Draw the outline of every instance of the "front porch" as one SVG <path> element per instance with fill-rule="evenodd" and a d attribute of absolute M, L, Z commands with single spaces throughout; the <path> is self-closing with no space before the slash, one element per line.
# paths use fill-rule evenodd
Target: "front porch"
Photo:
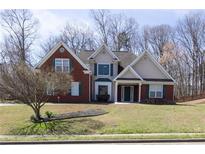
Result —
<path fill-rule="evenodd" d="M 121 103 L 119 102 L 128 103 L 132 103 L 141 102 L 141 89 L 142 83 L 138 80 L 125 80 L 119 81 L 121 80 L 116 80 L 115 83 L 115 103 Z"/>

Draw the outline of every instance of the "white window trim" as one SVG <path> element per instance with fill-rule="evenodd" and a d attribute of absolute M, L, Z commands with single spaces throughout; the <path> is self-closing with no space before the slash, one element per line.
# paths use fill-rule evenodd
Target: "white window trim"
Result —
<path fill-rule="evenodd" d="M 47 95 L 50 96 L 54 96 L 54 84 L 52 83 L 47 83 L 46 92 Z M 50 92 L 52 93 L 49 93 L 49 88 L 51 88 Z"/>
<path fill-rule="evenodd" d="M 95 96 L 94 97 L 96 101 L 97 99 L 96 95 L 98 95 L 99 89 L 98 91 L 99 87 L 100 86 L 102 85 L 103 87 L 104 85 L 107 86 L 108 86 L 108 95 L 110 95 L 109 101 L 113 100 L 111 99 L 112 97 L 112 83 L 110 82 L 95 82 Z"/>
<path fill-rule="evenodd" d="M 79 91 L 80 82 L 71 82 L 71 96 L 80 96 L 80 89 Z M 73 94 L 73 91 L 72 86 L 73 88 L 72 84 L 78 84 L 77 88 L 78 90 L 78 94 Z"/>
<path fill-rule="evenodd" d="M 97 76 L 101 77 L 110 76 L 111 73 L 110 68 L 111 70 L 110 65 L 112 64 L 108 63 L 97 63 Z M 100 64 L 105 65 L 109 65 L 109 71 L 108 75 L 99 75 L 98 71 L 99 73 L 99 65 L 102 65 Z"/>
<path fill-rule="evenodd" d="M 150 84 L 149 87 L 149 94 L 149 98 L 163 98 L 163 85 L 159 84 Z M 152 90 L 150 87 L 151 86 L 161 86 L 161 87 L 160 91 L 159 89 Z M 150 91 L 155 92 L 155 96 L 153 97 L 150 96 L 150 92 L 152 92 Z M 161 92 L 162 93 L 161 97 L 157 97 L 157 92 Z"/>
<path fill-rule="evenodd" d="M 63 60 L 68 60 L 68 65 L 69 63 L 68 68 L 68 73 L 70 73 L 70 59 L 68 58 L 55 58 L 55 73 L 56 71 L 56 61 L 59 60 L 62 62 L 62 72 L 64 72 L 63 69 Z"/>

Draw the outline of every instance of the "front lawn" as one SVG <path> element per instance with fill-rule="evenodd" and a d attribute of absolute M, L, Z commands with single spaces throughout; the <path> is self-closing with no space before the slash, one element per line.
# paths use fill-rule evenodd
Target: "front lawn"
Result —
<path fill-rule="evenodd" d="M 109 111 L 109 113 L 104 115 L 94 117 L 73 119 L 64 121 L 62 126 L 67 129 L 66 134 L 105 134 L 118 133 L 116 134 L 125 133 L 161 133 L 172 132 L 170 133 L 179 132 L 195 132 L 199 133 L 201 132 L 205 133 L 205 104 L 193 104 L 161 105 L 132 104 L 126 105 L 122 104 L 117 105 L 113 104 L 107 105 L 81 104 L 76 104 L 54 105 L 49 104 L 43 108 L 42 113 L 46 111 L 51 111 L 55 113 L 62 113 L 82 110 L 94 108 L 98 108 L 103 109 Z M 0 134 L 16 134 L 16 131 L 27 126 L 32 125 L 28 118 L 33 114 L 31 109 L 27 106 L 23 105 L 17 105 L 15 106 L 1 106 L 0 109 L 1 116 L 0 117 Z M 35 131 L 31 132 L 29 127 L 28 134 L 37 134 L 39 126 L 35 126 L 37 129 L 31 129 Z M 48 133 L 42 132 L 42 134 L 50 134 Z M 24 132 L 20 132 L 20 134 L 25 134 Z M 56 134 L 61 134 L 61 131 Z"/>

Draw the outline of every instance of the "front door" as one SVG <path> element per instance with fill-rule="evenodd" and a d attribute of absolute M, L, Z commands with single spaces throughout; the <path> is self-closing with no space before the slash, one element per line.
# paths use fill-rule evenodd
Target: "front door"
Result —
<path fill-rule="evenodd" d="M 99 85 L 99 87 L 98 91 L 99 89 L 98 94 L 101 95 L 108 95 L 108 86 L 104 85 Z"/>
<path fill-rule="evenodd" d="M 108 94 L 108 86 L 106 85 L 99 85 L 98 90 L 99 90 L 98 93 L 98 97 L 97 95 L 98 99 L 97 97 L 98 101 L 103 101 L 107 102 L 109 100 L 110 96 Z"/>
<path fill-rule="evenodd" d="M 130 87 L 124 87 L 124 101 L 125 101 L 129 102 L 130 100 Z"/>

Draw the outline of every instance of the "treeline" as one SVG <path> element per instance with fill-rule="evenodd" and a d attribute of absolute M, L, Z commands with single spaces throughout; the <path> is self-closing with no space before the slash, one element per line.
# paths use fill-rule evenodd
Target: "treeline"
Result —
<path fill-rule="evenodd" d="M 90 10 L 90 16 L 93 22 L 92 28 L 86 25 L 78 25 L 70 23 L 66 24 L 64 28 L 59 31 L 59 35 L 53 36 L 55 35 L 50 36 L 46 41 L 41 44 L 41 47 L 44 54 L 48 52 L 59 40 L 64 42 L 77 53 L 81 50 L 95 50 L 103 42 L 107 44 L 112 51 L 128 51 L 137 54 L 146 50 L 150 51 L 159 61 L 176 81 L 176 86 L 175 91 L 176 97 L 189 96 L 198 95 L 204 93 L 205 87 L 205 59 L 204 55 L 205 45 L 205 14 L 202 12 L 190 12 L 180 19 L 178 21 L 175 26 L 165 25 L 167 24 L 152 26 L 149 25 L 141 27 L 136 19 L 129 17 L 124 14 L 113 14 L 108 10 Z M 30 10 L 6 10 L 1 13 L 1 23 L 2 27 L 5 31 L 5 36 L 4 40 L 1 44 L 1 54 L 3 58 L 10 57 L 9 60 L 16 60 L 21 59 L 29 63 L 31 62 L 30 52 L 32 51 L 32 46 L 36 38 L 39 23 Z"/>

